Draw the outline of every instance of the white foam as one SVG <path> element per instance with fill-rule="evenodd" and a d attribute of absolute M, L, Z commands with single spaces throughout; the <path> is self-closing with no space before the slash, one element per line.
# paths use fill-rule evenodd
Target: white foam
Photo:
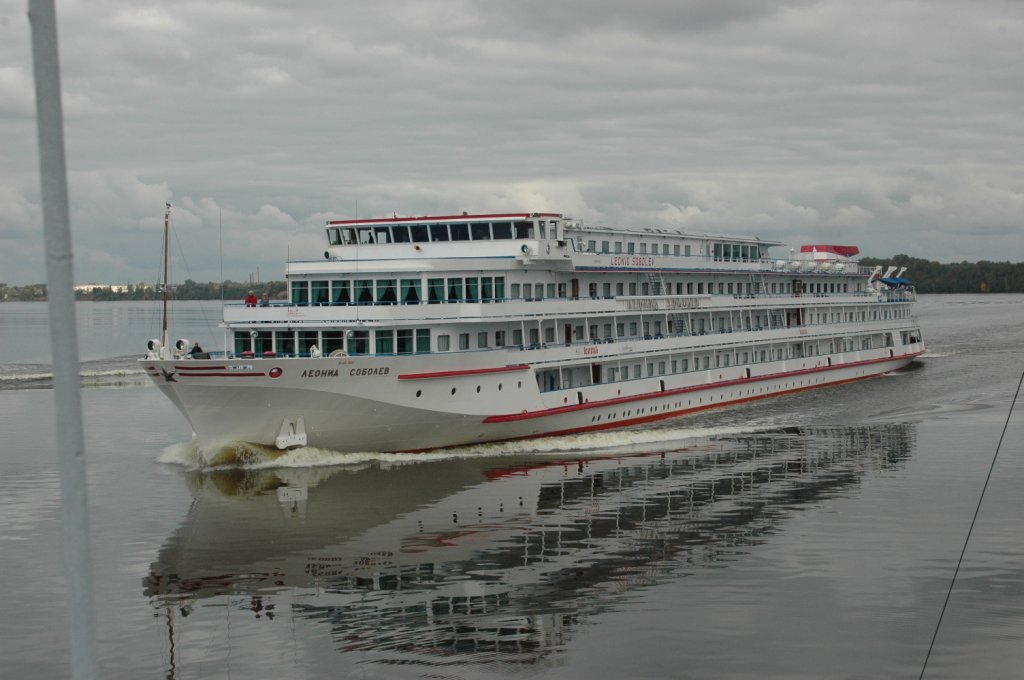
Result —
<path fill-rule="evenodd" d="M 584 453 L 594 456 L 680 448 L 698 440 L 760 431 L 772 426 L 767 423 L 750 422 L 742 425 L 699 428 L 687 427 L 665 427 L 641 430 L 615 430 L 470 445 L 414 453 L 360 452 L 343 452 L 313 447 L 304 447 L 283 451 L 270 447 L 235 441 L 193 441 L 169 446 L 158 458 L 158 462 L 180 465 L 193 469 L 215 470 L 237 468 L 251 469 L 314 468 L 337 466 L 360 468 L 371 463 L 385 467 L 473 457 L 498 457 L 511 455 L 562 456 L 567 454 Z"/>

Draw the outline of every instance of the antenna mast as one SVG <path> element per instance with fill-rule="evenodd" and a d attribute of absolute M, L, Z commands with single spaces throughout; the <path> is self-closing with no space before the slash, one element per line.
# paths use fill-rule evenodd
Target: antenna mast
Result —
<path fill-rule="evenodd" d="M 167 348 L 168 338 L 168 290 L 169 286 L 168 273 L 169 222 L 169 218 L 171 207 L 171 203 L 165 203 L 165 210 L 164 233 L 164 248 L 163 277 L 164 281 L 162 298 L 163 302 L 163 313 L 161 342 L 162 348 Z"/>

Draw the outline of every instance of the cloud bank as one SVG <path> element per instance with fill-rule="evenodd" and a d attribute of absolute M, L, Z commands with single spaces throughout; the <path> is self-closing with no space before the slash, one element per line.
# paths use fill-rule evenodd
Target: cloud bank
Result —
<path fill-rule="evenodd" d="M 795 244 L 815 241 L 853 243 L 870 255 L 908 254 L 942 260 L 1024 260 L 1024 170 L 1017 151 L 1024 146 L 1024 5 L 1002 2 L 679 0 L 627 3 L 604 0 L 496 3 L 458 1 L 153 3 L 100 0 L 58 6 L 76 277 L 81 282 L 153 281 L 158 270 L 163 204 L 170 201 L 180 260 L 174 265 L 177 278 L 219 279 L 221 240 L 226 278 L 280 278 L 286 257 L 318 257 L 325 218 L 505 210 L 558 211 L 601 224 L 751 234 Z M 13 285 L 44 280 L 28 23 L 21 1 L 0 0 L 0 280 Z"/>

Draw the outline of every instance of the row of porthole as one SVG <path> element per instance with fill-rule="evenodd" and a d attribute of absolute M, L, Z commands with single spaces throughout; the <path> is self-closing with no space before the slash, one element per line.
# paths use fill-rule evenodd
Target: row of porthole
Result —
<path fill-rule="evenodd" d="M 420 398 L 424 392 L 421 390 L 417 390 L 415 394 L 415 398 Z M 476 393 L 480 393 L 482 388 L 481 385 L 477 385 L 475 389 Z M 457 388 L 452 387 L 450 392 L 453 396 L 457 393 Z M 522 381 L 517 381 L 517 389 L 522 389 Z M 503 389 L 503 383 L 498 383 L 497 390 L 500 391 Z"/>
<path fill-rule="evenodd" d="M 787 383 L 781 388 L 788 388 L 806 385 L 802 380 L 798 385 L 795 383 Z M 592 417 L 592 423 L 600 422 L 603 416 L 599 414 Z M 613 420 L 619 417 L 619 414 L 613 413 L 608 415 L 607 420 Z M 682 402 L 675 402 L 671 407 L 677 409 L 682 408 Z M 821 378 L 807 383 L 807 385 L 816 384 L 820 382 L 826 382 Z M 623 412 L 622 417 L 630 417 L 632 414 L 632 410 Z M 645 408 L 637 409 L 637 415 L 643 415 L 645 412 Z M 747 390 L 746 396 L 753 396 L 754 390 Z M 661 407 L 662 411 L 668 410 L 670 405 L 666 404 Z M 730 399 L 737 398 L 737 393 L 730 393 Z M 763 393 L 766 388 L 758 388 L 758 393 Z M 692 406 L 692 400 L 687 400 L 687 407 Z M 725 394 L 719 396 L 720 401 L 724 400 Z M 703 403 L 703 398 L 698 398 L 699 405 Z M 654 412 L 658 410 L 655 406 L 650 410 Z M 709 403 L 713 401 L 713 397 L 710 397 Z M 741 392 L 738 396 L 744 396 Z"/>

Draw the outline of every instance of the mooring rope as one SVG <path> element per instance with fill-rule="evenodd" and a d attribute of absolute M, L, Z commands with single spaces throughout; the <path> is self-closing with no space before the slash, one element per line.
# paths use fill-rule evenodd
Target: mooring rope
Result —
<path fill-rule="evenodd" d="M 987 474 L 970 526 L 941 610 L 918 680 L 923 680 L 924 675 L 945 613 L 966 552 L 967 547 L 977 519 L 990 480 L 1016 403 L 1024 380 L 1024 371 L 1021 376 L 1008 412 L 1007 417 Z"/>

